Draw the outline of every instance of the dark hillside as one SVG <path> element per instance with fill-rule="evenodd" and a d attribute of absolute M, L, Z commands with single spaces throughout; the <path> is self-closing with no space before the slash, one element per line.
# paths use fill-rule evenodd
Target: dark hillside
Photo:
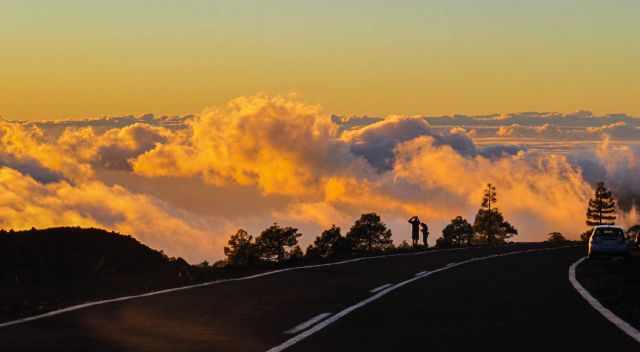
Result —
<path fill-rule="evenodd" d="M 6 320 L 20 316 L 36 314 L 59 307 L 95 299 L 112 297 L 187 284 L 194 281 L 194 270 L 185 260 L 171 258 L 142 244 L 132 237 L 97 229 L 85 229 L 73 227 L 62 227 L 39 230 L 0 232 L 0 320 Z"/>

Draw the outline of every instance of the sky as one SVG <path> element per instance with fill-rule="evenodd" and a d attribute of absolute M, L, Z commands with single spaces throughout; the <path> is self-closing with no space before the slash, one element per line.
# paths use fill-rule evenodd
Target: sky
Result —
<path fill-rule="evenodd" d="M 432 245 L 444 226 L 459 215 L 473 222 L 487 182 L 498 187 L 498 208 L 519 231 L 517 241 L 543 241 L 552 230 L 576 240 L 585 229 L 586 206 L 597 182 L 604 181 L 618 200 L 618 224 L 628 227 L 639 222 L 640 174 L 640 44 L 637 38 L 638 1 L 467 1 L 281 1 L 69 1 L 5 0 L 0 5 L 0 228 L 15 230 L 56 226 L 93 226 L 132 235 L 149 246 L 194 262 L 221 260 L 228 238 L 242 227 L 254 236 L 275 222 L 300 229 L 303 249 L 325 229 L 337 224 L 345 234 L 361 213 L 376 212 L 391 229 L 396 245 L 410 237 L 408 218 L 417 215 L 430 225 Z"/>
<path fill-rule="evenodd" d="M 272 94 L 297 93 L 311 103 L 322 105 L 327 112 L 340 115 L 441 114 L 481 114 L 527 111 L 571 112 L 586 109 L 598 114 L 623 112 L 640 116 L 640 66 L 640 44 L 636 37 L 640 4 L 634 0 L 600 1 L 431 0 L 369 1 L 256 1 L 139 1 L 5 0 L 0 6 L 0 40 L 3 44 L 0 66 L 0 117 L 13 120 L 60 119 L 96 116 L 151 113 L 166 115 L 196 113 L 208 106 L 221 104 L 235 97 L 264 92 Z"/>

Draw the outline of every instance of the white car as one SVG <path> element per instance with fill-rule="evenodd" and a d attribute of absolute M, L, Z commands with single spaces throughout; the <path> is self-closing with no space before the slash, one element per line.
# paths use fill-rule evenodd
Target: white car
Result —
<path fill-rule="evenodd" d="M 597 256 L 620 257 L 624 257 L 626 261 L 631 259 L 631 252 L 626 240 L 624 231 L 621 227 L 609 225 L 600 225 L 595 226 L 589 240 L 588 255 L 590 259 Z"/>

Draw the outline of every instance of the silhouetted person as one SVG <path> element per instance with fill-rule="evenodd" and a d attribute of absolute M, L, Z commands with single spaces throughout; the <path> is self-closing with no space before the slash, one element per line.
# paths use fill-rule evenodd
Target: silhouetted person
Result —
<path fill-rule="evenodd" d="M 422 231 L 423 243 L 425 248 L 428 248 L 428 238 L 429 234 L 428 225 L 425 223 L 420 223 L 421 233 Z"/>
<path fill-rule="evenodd" d="M 413 247 L 417 247 L 419 240 L 419 226 L 421 223 L 420 219 L 416 216 L 412 216 L 408 221 L 412 226 L 412 239 Z"/>

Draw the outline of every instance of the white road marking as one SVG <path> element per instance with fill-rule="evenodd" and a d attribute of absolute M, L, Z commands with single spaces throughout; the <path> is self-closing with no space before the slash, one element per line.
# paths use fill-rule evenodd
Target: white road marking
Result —
<path fill-rule="evenodd" d="M 285 334 L 295 334 L 301 331 L 305 330 L 313 325 L 331 315 L 331 313 L 321 313 L 302 323 L 286 331 L 285 330 Z"/>
<path fill-rule="evenodd" d="M 419 276 L 425 275 L 427 272 L 428 271 L 423 271 L 416 273 L 414 276 L 418 277 Z"/>
<path fill-rule="evenodd" d="M 294 267 L 276 270 L 261 273 L 243 277 L 217 280 L 192 285 L 188 285 L 180 287 L 148 292 L 142 294 L 119 297 L 115 298 L 89 302 L 60 309 L 37 315 L 0 323 L 0 328 L 6 327 L 53 316 L 94 306 L 124 301 L 180 291 L 194 288 L 203 287 L 230 282 L 248 280 L 290 271 L 318 268 L 345 264 L 369 260 L 401 256 L 414 256 L 442 252 L 463 250 L 468 248 L 455 248 L 451 249 L 429 250 L 407 253 L 400 253 L 367 257 L 363 257 L 328 263 Z"/>
<path fill-rule="evenodd" d="M 446 265 L 447 267 L 454 266 L 458 263 L 453 262 L 451 263 L 449 263 Z"/>
<path fill-rule="evenodd" d="M 571 265 L 569 269 L 569 280 L 578 293 L 595 309 L 603 316 L 612 323 L 636 341 L 640 343 L 640 331 L 638 330 L 622 319 L 610 310 L 605 307 L 580 284 L 576 277 L 576 269 L 578 265 L 584 261 L 587 257 L 583 257 Z"/>
<path fill-rule="evenodd" d="M 382 285 L 372 289 L 368 292 L 372 293 L 375 293 L 381 290 L 391 286 L 393 284 L 388 283 L 383 285 Z"/>
<path fill-rule="evenodd" d="M 291 338 L 279 345 L 267 350 L 267 352 L 281 352 L 330 325 L 349 314 L 355 310 L 375 301 L 389 293 L 415 281 L 428 277 L 436 273 L 448 270 L 456 266 L 462 265 L 478 261 L 482 261 L 498 257 L 496 254 L 482 257 L 476 257 L 456 263 L 456 265 L 448 266 L 443 267 L 429 271 L 422 275 L 417 276 L 394 285 L 380 291 L 376 294 L 345 309 L 326 319 L 309 329 Z M 558 247 L 508 252 L 499 256 L 506 256 L 527 253 L 548 251 L 553 250 L 573 247 L 577 246 L 565 246 Z"/>

